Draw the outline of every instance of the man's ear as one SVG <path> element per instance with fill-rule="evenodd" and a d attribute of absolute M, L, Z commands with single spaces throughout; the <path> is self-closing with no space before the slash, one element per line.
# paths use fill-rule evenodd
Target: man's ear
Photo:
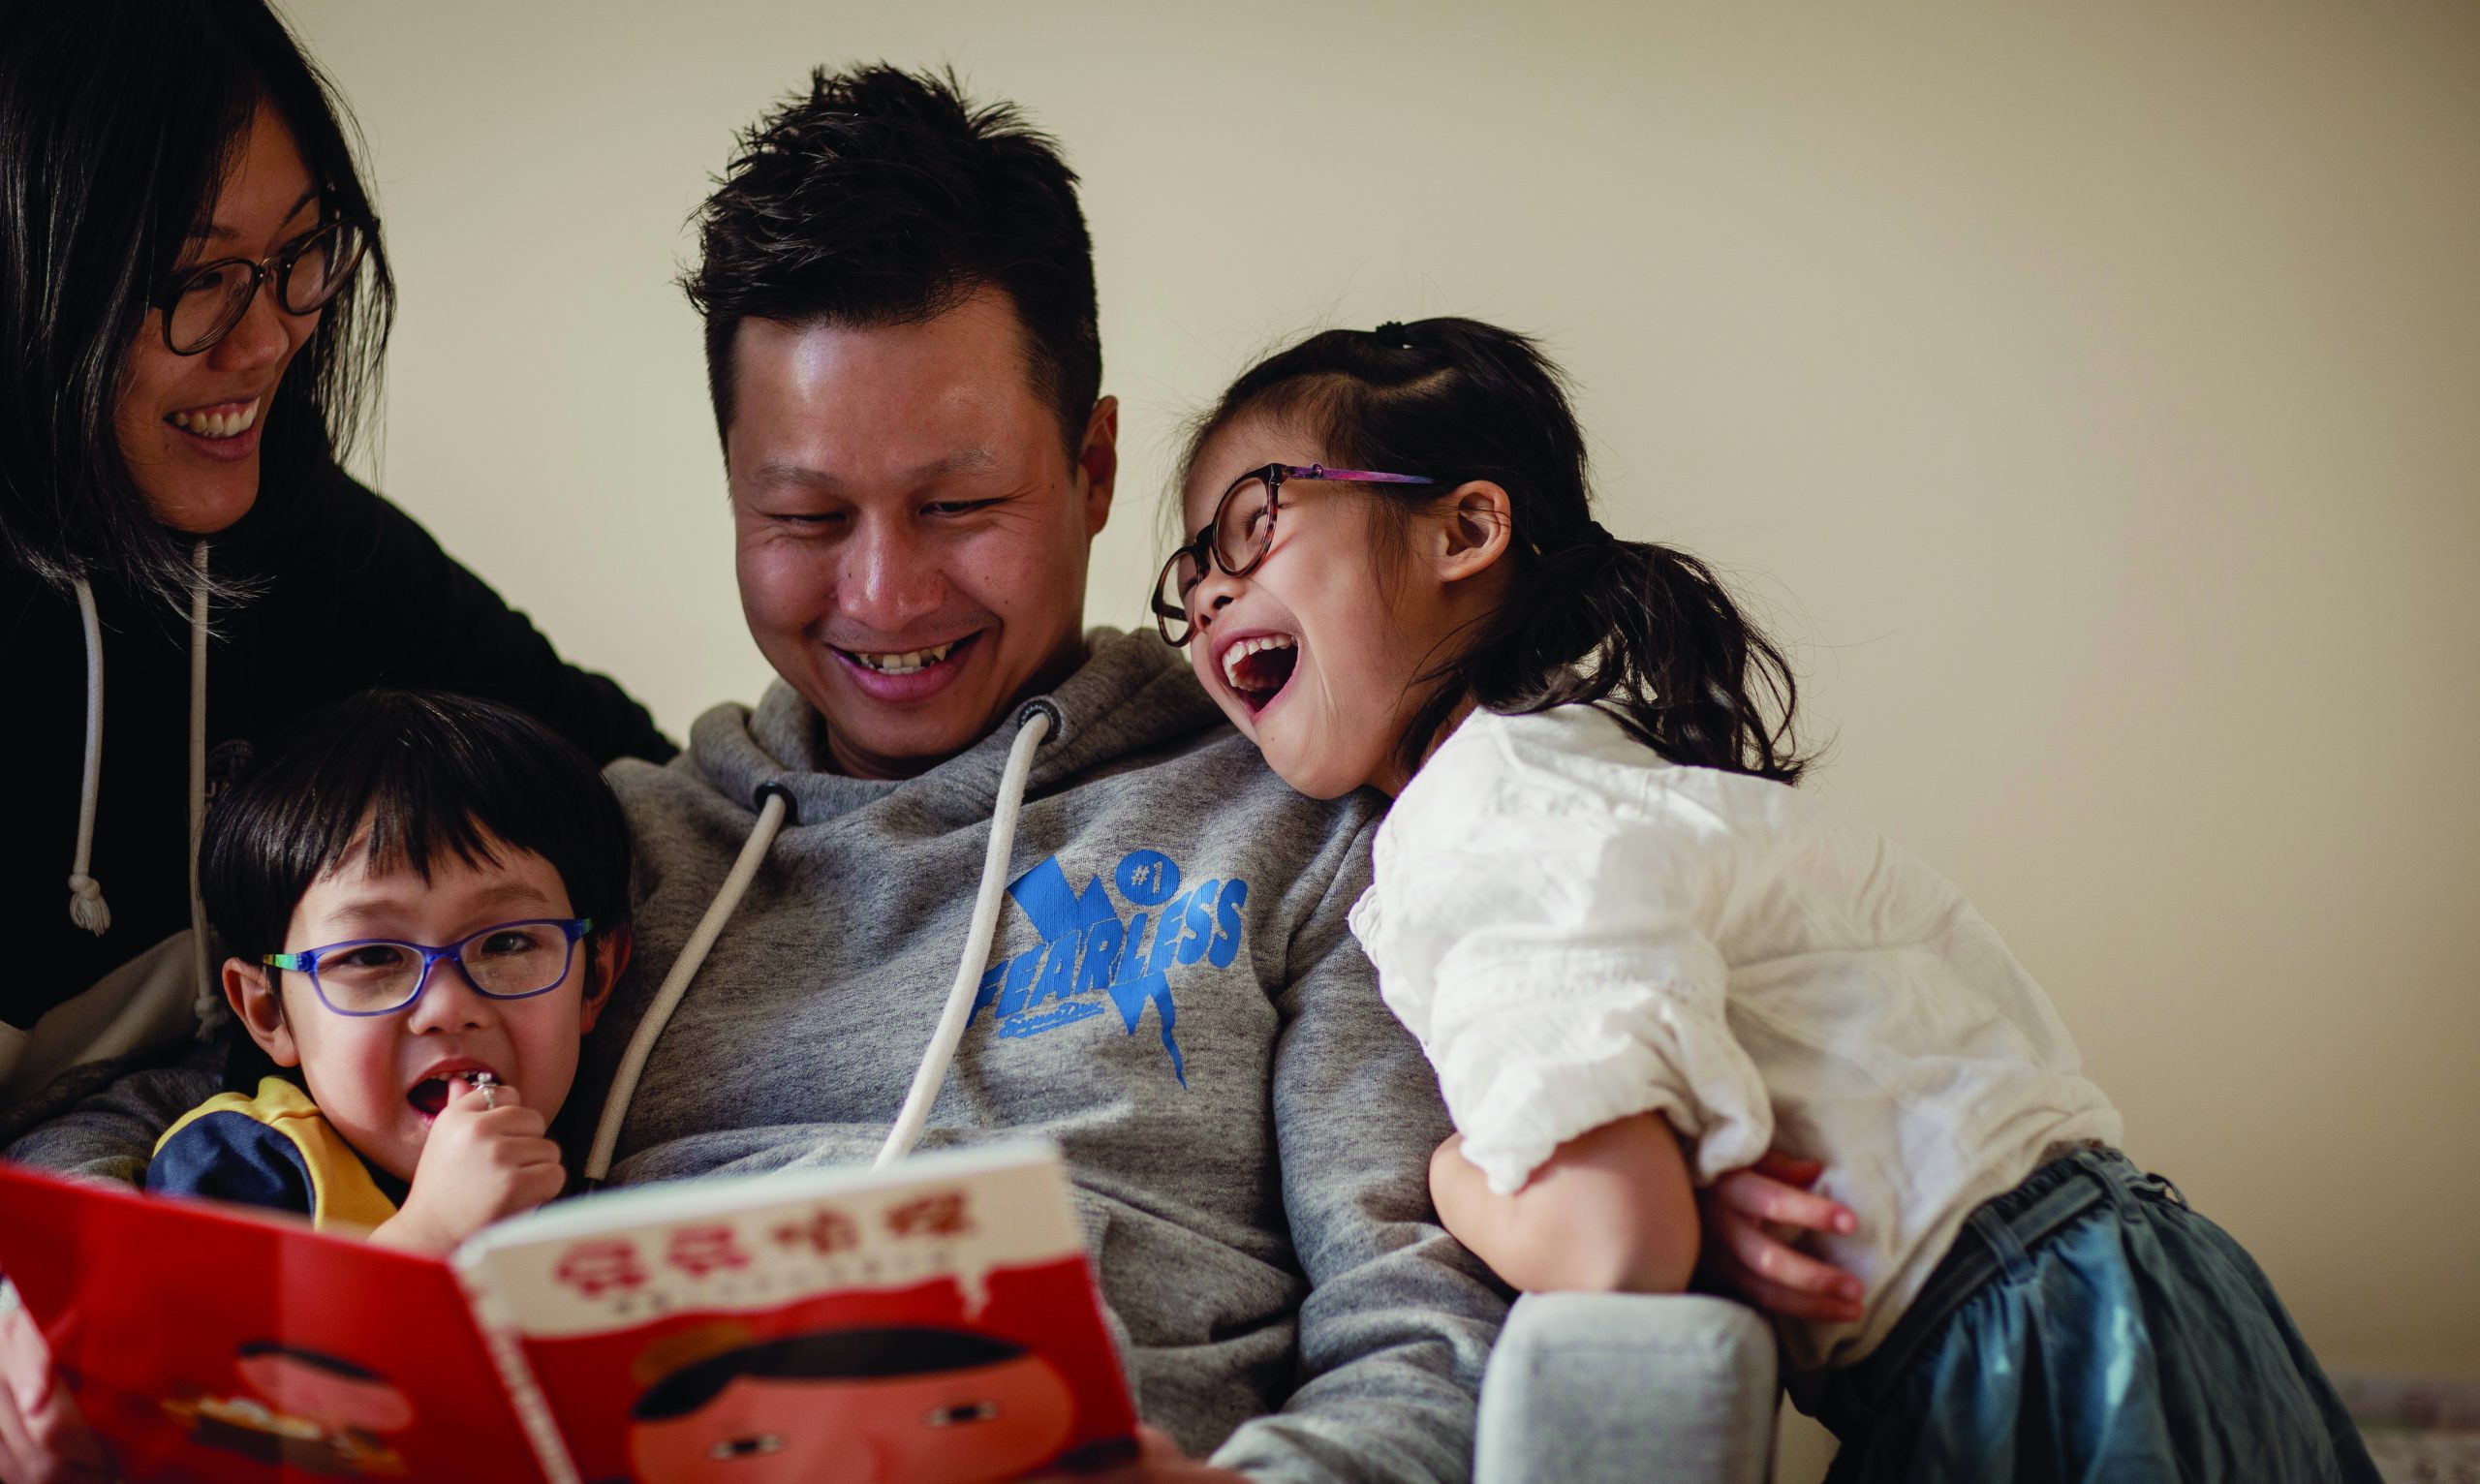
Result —
<path fill-rule="evenodd" d="M 580 1008 L 580 1033 L 590 1033 L 608 1001 L 630 958 L 634 941 L 633 927 L 624 924 L 597 934 L 598 942 L 590 958 L 591 975 Z"/>
<path fill-rule="evenodd" d="M 248 964 L 238 957 L 231 957 L 222 968 L 224 993 L 236 1017 L 262 1050 L 279 1067 L 299 1066 L 301 1058 L 284 1015 L 278 984 L 268 969 Z"/>
<path fill-rule="evenodd" d="M 1454 489 L 1443 503 L 1432 553 L 1437 576 L 1449 585 L 1476 575 L 1498 564 L 1510 546 L 1512 525 L 1510 498 L 1503 486 L 1488 480 L 1472 480 Z"/>
<path fill-rule="evenodd" d="M 1077 456 L 1077 470 L 1085 482 L 1085 512 L 1088 538 L 1100 533 L 1107 521 L 1112 501 L 1118 461 L 1117 448 L 1118 407 L 1115 396 L 1100 396 L 1091 412 Z"/>

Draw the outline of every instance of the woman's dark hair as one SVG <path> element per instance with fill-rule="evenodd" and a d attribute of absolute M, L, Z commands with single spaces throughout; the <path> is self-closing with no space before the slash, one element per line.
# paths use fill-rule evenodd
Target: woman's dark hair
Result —
<path fill-rule="evenodd" d="M 574 915 L 595 919 L 597 940 L 630 920 L 630 841 L 622 808 L 589 758 L 573 744 L 522 713 L 493 701 L 437 692 L 373 690 L 311 714 L 269 747 L 208 811 L 200 849 L 200 890 L 208 920 L 228 950 L 249 962 L 287 948 L 283 939 L 295 907 L 316 879 L 356 855 L 378 871 L 408 863 L 425 881 L 444 851 L 474 865 L 495 864 L 502 848 L 539 854 L 558 870 Z"/>
<path fill-rule="evenodd" d="M 1583 701 L 1609 711 L 1630 734 L 1667 759 L 1795 783 L 1809 762 L 1794 747 L 1795 680 L 1782 652 L 1750 621 L 1704 562 L 1670 546 L 1614 540 L 1593 519 L 1585 443 L 1555 364 L 1526 336 L 1468 319 L 1440 318 L 1370 331 L 1327 330 L 1277 354 L 1247 371 L 1193 430 L 1182 473 L 1182 485 L 1208 439 L 1245 415 L 1292 422 L 1317 440 L 1335 466 L 1430 476 L 1433 485 L 1356 485 L 1402 521 L 1470 480 L 1499 483 L 1511 500 L 1510 582 L 1501 604 L 1447 641 L 1452 651 L 1419 680 L 1432 688 L 1402 737 L 1395 760 L 1412 772 L 1463 700 L 1501 714 L 1525 714 Z"/>
<path fill-rule="evenodd" d="M 1101 366 L 1092 249 L 1070 171 L 1051 139 L 1032 128 L 1011 104 L 973 105 L 951 74 L 913 74 L 880 64 L 838 74 L 814 70 L 809 90 L 741 136 L 738 155 L 698 214 L 700 261 L 682 285 L 705 321 L 705 352 L 719 437 L 728 438 L 734 411 L 733 350 L 738 326 L 746 319 L 865 328 L 928 322 L 988 284 L 1008 294 L 1023 326 L 1028 376 L 1037 396 L 1056 406 L 1070 457 L 1074 457 L 1100 386 Z"/>
<path fill-rule="evenodd" d="M 188 541 L 155 521 L 125 462 L 112 420 L 128 353 L 146 327 L 151 291 L 181 263 L 192 232 L 208 219 L 228 166 L 237 157 L 259 103 L 267 103 L 289 127 L 328 215 L 373 216 L 335 94 L 264 0 L 0 0 L 0 551 L 64 591 L 83 572 L 111 572 L 130 588 L 186 610 L 194 578 Z M 262 481 L 300 479 L 333 462 L 371 401 L 393 309 L 393 283 L 375 228 L 360 273 L 331 301 L 273 392 L 262 447 Z"/>

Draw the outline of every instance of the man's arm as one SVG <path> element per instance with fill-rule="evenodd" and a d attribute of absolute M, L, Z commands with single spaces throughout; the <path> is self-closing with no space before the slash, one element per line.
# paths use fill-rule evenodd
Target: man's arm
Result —
<path fill-rule="evenodd" d="M 224 1048 L 220 1041 L 198 1047 L 178 1065 L 128 1073 L 63 1114 L 33 1128 L 0 1154 L 7 1159 L 55 1172 L 88 1175 L 134 1186 L 142 1184 L 157 1142 L 174 1121 L 220 1091 Z"/>
<path fill-rule="evenodd" d="M 1373 818 L 1352 841 L 1322 899 L 1293 937 L 1271 1090 L 1284 1193 L 1294 1252 L 1313 1286 L 1298 1320 L 1299 1385 L 1279 1412 L 1242 1424 L 1211 1460 L 1257 1478 L 1296 1480 L 1460 1480 L 1470 1476 L 1478 1384 L 1508 1303 L 1484 1267 L 1440 1227 L 1427 1195 L 1429 1158 L 1450 1129 L 1431 1069 L 1416 1043 L 1380 1002 L 1371 967 L 1348 932 L 1345 915 L 1368 881 Z"/>

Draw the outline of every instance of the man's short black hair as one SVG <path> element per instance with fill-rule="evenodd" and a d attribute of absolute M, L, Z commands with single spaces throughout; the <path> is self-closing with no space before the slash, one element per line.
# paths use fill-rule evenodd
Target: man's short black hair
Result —
<path fill-rule="evenodd" d="M 867 328 L 927 322 L 987 285 L 1007 293 L 1025 330 L 1027 370 L 1035 394 L 1056 406 L 1069 456 L 1074 459 L 1100 385 L 1101 365 L 1092 249 L 1070 171 L 1051 139 L 1033 129 L 1011 104 L 976 106 L 950 73 L 912 74 L 882 64 L 837 74 L 814 70 L 809 90 L 741 136 L 738 157 L 699 213 L 700 263 L 682 284 L 705 321 L 706 360 L 719 435 L 728 439 L 734 409 L 732 352 L 744 319 Z"/>
<path fill-rule="evenodd" d="M 406 862 L 426 881 L 439 851 L 451 851 L 472 866 L 494 864 L 502 848 L 539 854 L 558 871 L 575 915 L 595 919 L 597 938 L 630 918 L 630 844 L 623 811 L 590 759 L 573 744 L 526 715 L 497 702 L 438 692 L 374 689 L 313 714 L 266 750 L 208 811 L 201 846 L 200 888 L 208 918 L 228 951 L 250 961 L 289 948 L 283 940 L 295 906 L 319 876 L 347 862 L 359 843 L 362 861 L 383 871 Z"/>

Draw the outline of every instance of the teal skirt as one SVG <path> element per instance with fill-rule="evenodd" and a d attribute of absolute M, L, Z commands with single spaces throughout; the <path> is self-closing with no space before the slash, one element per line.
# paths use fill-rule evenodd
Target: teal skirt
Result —
<path fill-rule="evenodd" d="M 2143 1174 L 2119 1152 L 2094 1147 L 2054 1159 L 2013 1190 L 1981 1206 L 1905 1316 L 1872 1355 L 1828 1376 L 1815 1401 L 1819 1417 L 1843 1441 L 1827 1484 L 1949 1480 L 2283 1484 L 2379 1484 L 2379 1475 L 2340 1400 L 2256 1263 L 2219 1227 L 2188 1207 L 2168 1182 Z"/>

